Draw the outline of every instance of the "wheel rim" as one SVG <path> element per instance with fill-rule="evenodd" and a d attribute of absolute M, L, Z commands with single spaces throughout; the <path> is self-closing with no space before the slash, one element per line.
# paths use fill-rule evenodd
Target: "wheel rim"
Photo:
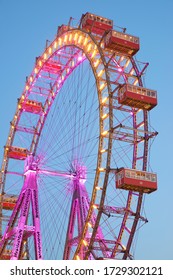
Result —
<path fill-rule="evenodd" d="M 90 182 L 87 182 L 87 192 L 85 206 L 86 215 L 81 228 L 74 231 L 77 236 L 76 243 L 71 244 L 71 252 L 67 257 L 76 259 L 83 258 L 88 259 L 107 258 L 131 258 L 130 249 L 139 218 L 145 222 L 140 213 L 143 195 L 132 192 L 115 191 L 115 178 L 116 168 L 130 165 L 134 168 L 139 167 L 146 170 L 148 148 L 148 140 L 145 139 L 145 135 L 148 130 L 148 123 L 147 112 L 119 105 L 117 101 L 117 94 L 119 86 L 125 82 L 142 86 L 142 81 L 135 61 L 131 58 L 105 50 L 97 39 L 90 34 L 79 29 L 72 29 L 59 36 L 48 46 L 43 55 L 37 58 L 35 67 L 27 81 L 25 89 L 21 97 L 16 113 L 12 122 L 6 146 L 20 146 L 28 149 L 38 162 L 37 169 L 49 169 L 57 167 L 58 172 L 68 172 L 68 174 L 77 172 L 77 167 L 83 167 L 87 169 L 87 178 L 91 174 Z M 46 186 L 62 185 L 65 191 L 61 200 L 66 202 L 63 206 L 65 215 L 62 215 L 61 221 L 56 227 L 56 232 L 60 231 L 60 238 L 57 237 L 55 231 L 51 236 L 52 245 L 50 246 L 47 229 L 52 222 L 51 228 L 57 223 L 54 215 L 49 212 L 47 223 L 42 225 L 44 256 L 48 259 L 63 258 L 62 254 L 67 243 L 67 239 L 64 234 L 65 230 L 60 230 L 62 223 L 68 228 L 68 224 L 64 221 L 71 215 L 69 206 L 71 197 L 65 194 L 71 190 L 71 181 L 63 178 L 53 181 L 44 175 L 39 177 L 40 186 L 45 187 L 44 198 L 40 198 L 42 220 L 46 220 L 43 212 L 47 212 L 51 205 L 46 209 L 45 201 L 51 201 L 50 197 L 55 197 L 55 188 L 48 192 Z M 12 191 L 6 187 L 9 183 L 14 195 L 18 195 L 23 185 L 23 162 L 19 161 L 16 168 L 16 162 L 9 160 L 5 149 L 2 167 L 2 183 L 1 194 Z M 32 99 L 44 104 L 43 114 L 38 116 L 30 113 L 30 117 L 22 110 L 20 101 L 24 101 L 28 99 Z M 61 71 L 51 73 L 48 69 L 47 62 L 58 62 L 61 67 Z M 27 258 L 34 258 L 32 244 L 28 242 L 24 251 Z M 96 130 L 92 125 L 85 141 L 82 135 L 88 126 L 87 119 L 91 125 L 97 120 Z M 62 141 L 72 140 L 71 148 L 63 150 Z M 88 152 L 86 157 L 82 148 L 79 152 L 79 147 L 87 146 L 85 142 L 88 142 Z M 60 117 L 56 126 L 55 117 L 55 112 L 60 112 Z M 60 159 L 62 154 L 68 157 L 63 168 L 64 161 Z M 93 102 L 89 105 L 89 92 L 94 92 L 91 98 Z M 63 99 L 71 90 L 73 97 Z M 64 114 L 69 110 L 71 112 L 64 122 Z M 57 204 L 53 211 L 58 212 L 57 207 L 62 209 L 61 205 Z M 68 130 L 68 134 L 61 134 L 63 128 Z M 71 124 L 73 115 L 78 122 Z M 85 92 L 85 97 L 78 92 L 81 86 L 81 92 Z M 137 132 L 142 123 L 144 130 Z M 55 145 L 52 139 L 59 138 Z M 64 111 L 59 109 L 63 103 Z M 3 232 L 5 225 L 5 221 L 1 228 Z M 16 175 L 15 182 L 10 181 Z M 91 81 L 86 83 L 86 77 Z M 91 160 L 89 165 L 86 158 Z M 55 159 L 59 159 L 60 161 L 55 163 Z M 75 85 L 73 90 L 70 84 Z M 83 109 L 82 114 L 78 108 Z M 46 124 L 50 122 L 50 127 Z M 62 130 L 58 130 L 61 125 Z M 74 225 L 79 228 L 79 224 Z"/>

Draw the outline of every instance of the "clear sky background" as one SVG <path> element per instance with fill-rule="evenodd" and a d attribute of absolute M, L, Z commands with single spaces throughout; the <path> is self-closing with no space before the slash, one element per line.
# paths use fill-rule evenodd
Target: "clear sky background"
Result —
<path fill-rule="evenodd" d="M 140 61 L 149 62 L 149 66 L 146 73 L 145 80 L 145 87 L 158 90 L 158 98 L 159 104 L 151 113 L 151 124 L 159 133 L 152 146 L 151 159 L 151 164 L 152 168 L 158 175 L 158 191 L 146 197 L 145 209 L 149 222 L 140 231 L 136 250 L 135 259 L 173 259 L 173 183 L 171 182 L 173 173 L 173 88 L 173 0 L 147 0 L 143 1 L 135 0 L 131 1 L 127 0 L 120 1 L 114 0 L 68 0 L 64 1 L 54 0 L 32 0 L 28 1 L 24 0 L 0 0 L 0 161 L 2 158 L 4 144 L 5 145 L 9 130 L 9 124 L 12 119 L 15 112 L 17 101 L 21 94 L 25 84 L 25 79 L 33 69 L 36 57 L 42 53 L 45 47 L 46 40 L 53 40 L 58 26 L 62 24 L 67 24 L 71 15 L 78 22 L 83 13 L 90 12 L 113 19 L 115 25 L 128 28 L 126 32 L 140 37 L 141 48 L 136 57 Z"/>

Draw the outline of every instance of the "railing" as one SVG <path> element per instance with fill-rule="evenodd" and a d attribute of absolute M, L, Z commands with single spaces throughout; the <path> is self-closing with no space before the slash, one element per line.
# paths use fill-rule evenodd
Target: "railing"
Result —
<path fill-rule="evenodd" d="M 149 89 L 141 87 L 131 85 L 127 84 L 124 84 L 120 89 L 119 91 L 120 95 L 124 94 L 124 92 L 128 91 L 138 94 L 154 98 L 157 98 L 157 91 L 156 91 Z"/>
<path fill-rule="evenodd" d="M 126 169 L 124 170 L 123 170 L 117 174 L 117 180 L 119 180 L 123 178 L 128 178 L 147 181 L 153 182 L 156 182 L 157 180 L 157 175 L 155 173 L 151 173 L 143 171 L 127 169 Z"/>
<path fill-rule="evenodd" d="M 134 43 L 139 44 L 139 37 L 133 36 L 129 34 L 124 33 L 113 30 L 112 32 L 112 36 L 118 38 L 129 41 L 129 42 L 133 42 Z"/>

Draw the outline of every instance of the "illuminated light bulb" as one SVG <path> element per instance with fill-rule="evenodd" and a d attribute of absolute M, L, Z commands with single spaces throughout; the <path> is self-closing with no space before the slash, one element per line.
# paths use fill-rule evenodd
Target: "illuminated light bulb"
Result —
<path fill-rule="evenodd" d="M 82 37 L 80 34 L 78 41 L 79 45 L 81 43 Z"/>
<path fill-rule="evenodd" d="M 86 240 L 83 240 L 83 243 L 86 247 L 88 244 Z"/>
<path fill-rule="evenodd" d="M 74 41 L 76 41 L 78 37 L 78 33 L 76 33 L 75 32 Z"/>
<path fill-rule="evenodd" d="M 104 114 L 101 118 L 104 120 L 105 119 L 108 117 L 108 114 Z"/>
<path fill-rule="evenodd" d="M 34 81 L 33 80 L 32 75 L 30 78 L 30 82 Z"/>
<path fill-rule="evenodd" d="M 8 139 L 11 140 L 11 137 L 9 135 Z"/>
<path fill-rule="evenodd" d="M 105 103 L 108 99 L 108 97 L 105 97 L 102 101 L 102 103 Z"/>
<path fill-rule="evenodd" d="M 67 35 L 65 35 L 64 40 L 65 44 L 67 41 Z"/>
<path fill-rule="evenodd" d="M 104 131 L 100 134 L 103 136 L 106 136 L 108 133 L 108 131 Z"/>
<path fill-rule="evenodd" d="M 43 56 L 45 60 L 47 58 L 47 54 L 45 52 Z"/>
<path fill-rule="evenodd" d="M 94 52 L 92 54 L 91 58 L 95 58 L 94 57 L 96 54 L 96 50 L 94 50 Z"/>
<path fill-rule="evenodd" d="M 52 48 L 50 46 L 49 48 L 49 54 L 53 53 L 52 52 Z"/>
<path fill-rule="evenodd" d="M 103 74 L 104 70 L 102 70 L 104 69 L 100 70 L 99 74 L 98 72 L 98 77 L 99 77 Z"/>
<path fill-rule="evenodd" d="M 138 82 L 138 81 L 137 79 L 134 83 L 135 86 Z"/>
<path fill-rule="evenodd" d="M 71 42 L 72 38 L 72 34 L 70 34 L 69 37 L 69 42 Z"/>
<path fill-rule="evenodd" d="M 17 115 L 15 115 L 14 118 L 17 119 Z"/>
<path fill-rule="evenodd" d="M 29 86 L 27 84 L 25 88 L 27 91 L 29 88 Z"/>
<path fill-rule="evenodd" d="M 83 45 L 85 46 L 87 44 L 88 38 L 85 38 Z"/>
<path fill-rule="evenodd" d="M 68 67 L 67 70 L 66 68 L 67 74 L 68 74 L 70 70 L 69 69 Z"/>
<path fill-rule="evenodd" d="M 92 224 L 89 222 L 87 223 L 88 227 L 92 228 Z"/>
<path fill-rule="evenodd" d="M 137 126 L 140 127 L 144 126 L 144 122 L 143 122 L 139 125 Z"/>
<path fill-rule="evenodd" d="M 104 188 L 99 187 L 98 185 L 96 188 L 96 190 L 102 190 Z"/>
<path fill-rule="evenodd" d="M 101 172 L 105 170 L 104 168 L 99 168 L 100 173 Z"/>
<path fill-rule="evenodd" d="M 91 206 L 95 209 L 98 209 L 98 206 L 97 205 L 93 205 Z"/>
<path fill-rule="evenodd" d="M 37 74 L 38 73 L 38 69 L 36 67 L 34 70 L 35 74 Z"/>
<path fill-rule="evenodd" d="M 127 68 L 130 62 L 130 59 L 126 62 L 125 67 L 126 68 Z"/>
<path fill-rule="evenodd" d="M 102 90 L 105 86 L 107 84 L 103 83 L 103 85 L 102 83 L 99 89 Z"/>
<path fill-rule="evenodd" d="M 101 151 L 99 152 L 103 153 L 107 151 L 106 149 L 99 150 Z"/>
<path fill-rule="evenodd" d="M 129 74 L 132 75 L 134 73 L 134 69 L 132 69 Z"/>
<path fill-rule="evenodd" d="M 21 105 L 19 103 L 18 108 L 19 109 L 21 109 Z"/>
<path fill-rule="evenodd" d="M 79 255 L 76 255 L 76 260 L 80 260 L 80 259 Z"/>
<path fill-rule="evenodd" d="M 42 61 L 40 59 L 39 64 L 40 68 L 42 65 Z"/>
<path fill-rule="evenodd" d="M 91 48 L 91 44 L 89 44 L 87 50 L 89 52 Z"/>
<path fill-rule="evenodd" d="M 78 59 L 78 61 L 82 61 L 83 57 L 81 56 L 79 56 Z"/>
<path fill-rule="evenodd" d="M 55 41 L 54 46 L 55 49 L 57 46 L 57 41 Z"/>
<path fill-rule="evenodd" d="M 123 71 L 122 68 L 118 67 L 118 72 L 122 72 Z"/>
<path fill-rule="evenodd" d="M 97 59 L 94 63 L 94 67 L 97 67 L 99 63 L 99 59 Z"/>
<path fill-rule="evenodd" d="M 60 37 L 58 40 L 59 45 L 63 44 L 62 43 L 62 39 Z"/>

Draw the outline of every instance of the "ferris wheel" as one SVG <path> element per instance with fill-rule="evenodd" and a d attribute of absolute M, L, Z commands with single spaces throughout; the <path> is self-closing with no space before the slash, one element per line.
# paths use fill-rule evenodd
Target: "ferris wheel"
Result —
<path fill-rule="evenodd" d="M 113 30 L 113 21 L 90 13 L 81 16 L 79 26 L 75 27 L 71 24 L 59 26 L 56 38 L 48 45 L 42 55 L 36 58 L 35 65 L 31 75 L 27 78 L 25 88 L 18 102 L 5 147 L 1 171 L 0 238 L 0 259 L 77 259 L 132 259 L 135 245 L 135 238 L 140 224 L 148 222 L 143 213 L 144 196 L 157 189 L 157 175 L 151 171 L 148 162 L 150 149 L 150 145 L 157 134 L 150 126 L 148 115 L 150 110 L 157 106 L 157 91 L 143 87 L 142 77 L 148 64 L 137 62 L 134 56 L 139 50 L 139 38 L 117 30 Z"/>

